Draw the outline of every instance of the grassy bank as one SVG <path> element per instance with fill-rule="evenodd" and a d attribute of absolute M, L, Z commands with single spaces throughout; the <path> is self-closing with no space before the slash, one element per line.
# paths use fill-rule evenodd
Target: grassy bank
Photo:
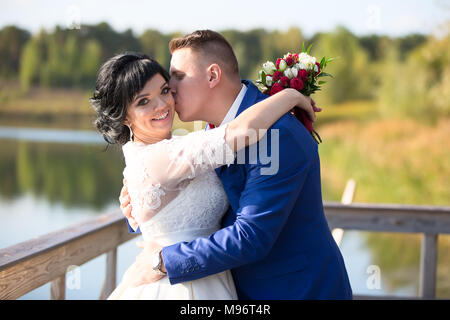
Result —
<path fill-rule="evenodd" d="M 359 110 L 356 104 L 346 106 L 342 109 L 336 108 L 325 117 L 337 116 L 330 113 L 341 113 L 339 121 L 326 122 L 317 129 L 325 142 L 319 146 L 322 164 L 322 172 L 325 188 L 326 198 L 339 200 L 347 179 L 352 178 L 358 183 L 354 201 L 359 202 L 400 203 L 438 205 L 450 205 L 450 187 L 448 183 L 450 179 L 450 141 L 448 137 L 450 133 L 450 118 L 443 118 L 433 125 L 425 124 L 413 120 L 397 118 L 387 119 L 380 118 L 371 112 L 371 108 L 363 106 Z M 354 117 L 347 111 L 352 109 L 358 112 Z"/>
<path fill-rule="evenodd" d="M 0 125 L 23 127 L 65 128 L 70 129 L 93 130 L 92 122 L 95 117 L 95 113 L 89 102 L 92 92 L 86 90 L 74 89 L 61 89 L 33 88 L 27 92 L 22 92 L 18 83 L 0 83 Z M 185 128 L 191 132 L 194 127 L 193 123 L 182 123 L 176 115 L 174 126 L 177 128 Z"/>

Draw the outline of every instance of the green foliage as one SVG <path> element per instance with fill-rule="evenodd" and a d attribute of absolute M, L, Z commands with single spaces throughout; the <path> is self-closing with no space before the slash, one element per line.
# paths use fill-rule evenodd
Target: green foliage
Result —
<path fill-rule="evenodd" d="M 359 45 L 358 38 L 343 27 L 339 27 L 333 32 L 320 35 L 316 40 L 312 54 L 314 56 L 320 56 L 335 57 L 335 61 L 327 67 L 327 72 L 333 75 L 335 79 L 328 82 L 326 90 L 318 94 L 319 100 L 322 104 L 329 104 L 340 103 L 346 100 L 351 100 L 369 98 L 371 95 L 370 70 L 368 69 L 369 61 L 367 52 Z"/>
<path fill-rule="evenodd" d="M 13 77 L 17 76 L 19 70 L 21 53 L 30 36 L 29 32 L 14 26 L 8 26 L 0 30 L 0 77 L 5 78 Z"/>
<path fill-rule="evenodd" d="M 68 30 L 57 26 L 52 32 L 44 30 L 31 37 L 26 31 L 11 26 L 0 30 L 0 76 L 4 74 L 11 76 L 18 75 L 23 88 L 27 89 L 32 86 L 93 88 L 99 66 L 113 55 L 127 51 L 141 51 L 153 57 L 168 69 L 170 62 L 169 42 L 172 38 L 182 36 L 180 32 L 164 34 L 156 30 L 147 30 L 137 37 L 129 30 L 118 32 L 104 22 L 95 25 L 82 25 L 79 30 Z M 336 61 L 327 68 L 327 73 L 333 74 L 334 79 L 327 81 L 327 89 L 317 94 L 315 100 L 322 104 L 333 104 L 348 100 L 373 98 L 381 96 L 374 89 L 381 85 L 381 81 L 390 82 L 380 75 L 384 72 L 390 73 L 391 66 L 385 63 L 390 51 L 394 49 L 397 59 L 404 59 L 417 47 L 424 44 L 427 37 L 415 34 L 399 38 L 375 35 L 358 37 L 342 27 L 338 27 L 332 32 L 316 34 L 307 40 L 299 28 L 292 27 L 284 31 L 256 29 L 246 31 L 226 30 L 221 32 L 233 47 L 239 62 L 241 77 L 256 81 L 261 64 L 268 60 L 272 60 L 289 52 L 299 52 L 303 42 L 304 50 L 315 56 L 337 57 Z M 321 61 L 322 68 L 327 61 Z"/>
<path fill-rule="evenodd" d="M 20 79 L 22 87 L 26 90 L 33 84 L 37 84 L 41 73 L 42 63 L 43 59 L 42 44 L 42 40 L 40 36 L 38 36 L 33 38 L 26 44 L 22 54 L 21 60 L 20 71 Z"/>
<path fill-rule="evenodd" d="M 408 54 L 405 59 L 402 59 L 398 45 L 391 47 L 381 65 L 378 75 L 380 82 L 378 93 L 379 109 L 381 114 L 388 116 L 394 114 L 428 120 L 436 120 L 437 117 L 450 115 L 450 52 L 448 48 L 450 47 L 450 33 L 442 39 L 437 39 L 432 37 L 426 42 Z"/>

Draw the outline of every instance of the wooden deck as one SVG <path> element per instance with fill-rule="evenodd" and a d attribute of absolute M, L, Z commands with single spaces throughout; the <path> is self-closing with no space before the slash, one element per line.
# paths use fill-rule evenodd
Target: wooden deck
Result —
<path fill-rule="evenodd" d="M 65 299 L 65 276 L 69 267 L 73 265 L 78 266 L 103 254 L 107 254 L 104 285 L 102 291 L 99 295 L 100 300 L 106 298 L 116 285 L 117 246 L 135 237 L 135 235 L 129 234 L 122 213 L 118 211 L 30 240 L 20 243 L 4 249 L 0 249 L 0 299 L 16 299 L 29 292 L 49 282 L 51 283 L 51 299 Z M 420 281 L 420 299 L 434 299 L 436 290 L 437 246 L 439 234 L 450 234 L 450 207 L 393 205 L 383 204 L 348 204 L 329 202 L 324 204 L 326 215 L 331 229 L 377 231 L 386 232 L 419 233 L 423 235 L 421 254 Z M 401 297 L 359 296 L 355 295 L 355 299 L 399 299 L 406 298 L 417 299 L 417 297 Z"/>

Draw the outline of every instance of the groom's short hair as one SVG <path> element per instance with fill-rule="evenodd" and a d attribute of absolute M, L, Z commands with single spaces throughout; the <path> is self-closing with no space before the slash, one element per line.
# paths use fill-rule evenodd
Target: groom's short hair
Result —
<path fill-rule="evenodd" d="M 234 52 L 229 42 L 220 33 L 210 30 L 198 30 L 183 37 L 172 39 L 169 43 L 169 47 L 171 55 L 176 50 L 184 48 L 190 48 L 195 52 L 199 53 L 205 56 L 211 57 L 227 72 L 231 75 L 235 75 L 239 76 L 238 62 Z"/>

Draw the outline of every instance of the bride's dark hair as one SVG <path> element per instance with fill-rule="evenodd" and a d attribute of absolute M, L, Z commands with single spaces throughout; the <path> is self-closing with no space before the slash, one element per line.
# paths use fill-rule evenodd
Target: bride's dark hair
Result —
<path fill-rule="evenodd" d="M 97 114 L 93 124 L 102 135 L 106 142 L 110 144 L 125 144 L 130 138 L 130 129 L 124 124 L 127 107 L 150 79 L 157 74 L 161 74 L 165 80 L 169 81 L 169 74 L 159 63 L 145 54 L 134 52 L 127 52 L 114 56 L 104 63 L 99 70 L 93 95 L 89 100 Z"/>

